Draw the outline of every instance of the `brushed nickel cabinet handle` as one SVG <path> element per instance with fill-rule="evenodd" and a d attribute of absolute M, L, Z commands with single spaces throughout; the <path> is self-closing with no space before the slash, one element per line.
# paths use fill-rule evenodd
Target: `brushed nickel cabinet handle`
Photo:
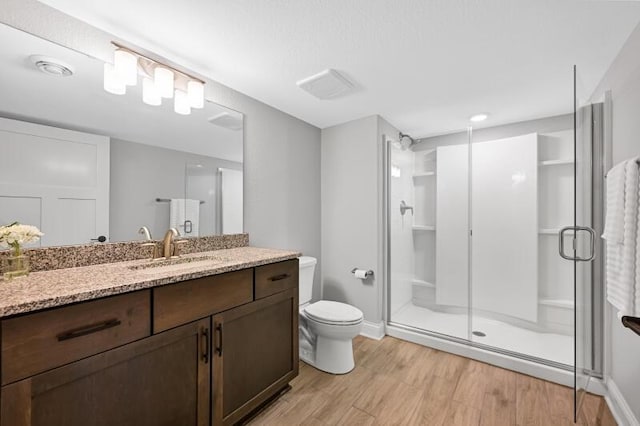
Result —
<path fill-rule="evenodd" d="M 61 333 L 56 336 L 58 341 L 64 341 L 94 333 L 108 329 L 117 326 L 121 324 L 120 320 L 114 318 L 101 322 L 85 326 L 80 327 L 70 330 Z"/>

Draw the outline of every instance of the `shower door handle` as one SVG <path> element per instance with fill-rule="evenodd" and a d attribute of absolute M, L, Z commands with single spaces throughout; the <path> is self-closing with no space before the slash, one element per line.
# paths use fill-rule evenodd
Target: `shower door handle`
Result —
<path fill-rule="evenodd" d="M 559 238 L 559 253 L 562 258 L 567 260 L 574 261 L 588 262 L 593 260 L 595 257 L 595 244 L 596 236 L 595 232 L 591 227 L 575 226 L 569 226 L 561 229 L 558 234 Z M 572 247 L 574 254 L 577 249 L 577 234 L 582 231 L 589 233 L 589 246 L 590 249 L 588 257 L 583 257 L 575 255 L 569 255 L 565 254 L 564 245 L 565 238 L 564 234 L 568 231 L 574 231 L 572 242 Z"/>

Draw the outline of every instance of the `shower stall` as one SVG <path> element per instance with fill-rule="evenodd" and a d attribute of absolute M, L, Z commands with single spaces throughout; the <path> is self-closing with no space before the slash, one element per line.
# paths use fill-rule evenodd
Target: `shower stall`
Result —
<path fill-rule="evenodd" d="M 567 113 L 478 129 L 470 127 L 459 132 L 419 139 L 410 144 L 395 135 L 384 135 L 384 183 L 386 282 L 386 318 L 388 334 L 575 386 L 577 399 L 592 377 L 598 377 L 602 369 L 601 343 L 602 297 L 600 238 L 602 223 L 602 126 L 602 104 L 592 105 L 575 97 L 574 106 Z"/>

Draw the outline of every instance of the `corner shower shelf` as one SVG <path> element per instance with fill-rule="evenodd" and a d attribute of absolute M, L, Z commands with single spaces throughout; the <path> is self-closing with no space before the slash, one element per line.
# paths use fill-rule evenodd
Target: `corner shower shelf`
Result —
<path fill-rule="evenodd" d="M 554 160 L 547 160 L 541 161 L 539 162 L 539 166 L 544 166 L 563 165 L 569 165 L 569 164 L 573 165 L 574 163 L 573 159 L 558 159 Z"/>
<path fill-rule="evenodd" d="M 419 287 L 435 288 L 435 284 L 424 280 L 414 279 L 412 279 L 412 285 L 421 286 Z"/>
<path fill-rule="evenodd" d="M 413 231 L 435 231 L 436 229 L 435 225 L 413 225 L 412 227 Z"/>
<path fill-rule="evenodd" d="M 573 300 L 567 299 L 539 299 L 539 304 L 542 305 L 572 310 L 574 308 L 574 304 Z"/>
<path fill-rule="evenodd" d="M 543 228 L 538 230 L 538 234 L 543 235 L 556 235 L 559 233 L 560 229 L 561 228 Z"/>
<path fill-rule="evenodd" d="M 431 176 L 435 176 L 435 172 L 433 171 L 429 171 L 427 172 L 417 173 L 413 174 L 413 178 L 427 177 Z"/>

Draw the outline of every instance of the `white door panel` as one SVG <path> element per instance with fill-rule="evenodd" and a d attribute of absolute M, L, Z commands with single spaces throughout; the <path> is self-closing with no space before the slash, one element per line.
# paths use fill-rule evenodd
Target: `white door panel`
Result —
<path fill-rule="evenodd" d="M 109 137 L 100 136 L 19 121 L 0 118 L 0 203 L 0 221 L 4 223 L 14 221 L 37 226 L 45 233 L 41 241 L 42 246 L 91 243 L 91 239 L 103 235 L 109 239 Z M 38 206 L 33 202 L 28 200 L 38 200 Z"/>

